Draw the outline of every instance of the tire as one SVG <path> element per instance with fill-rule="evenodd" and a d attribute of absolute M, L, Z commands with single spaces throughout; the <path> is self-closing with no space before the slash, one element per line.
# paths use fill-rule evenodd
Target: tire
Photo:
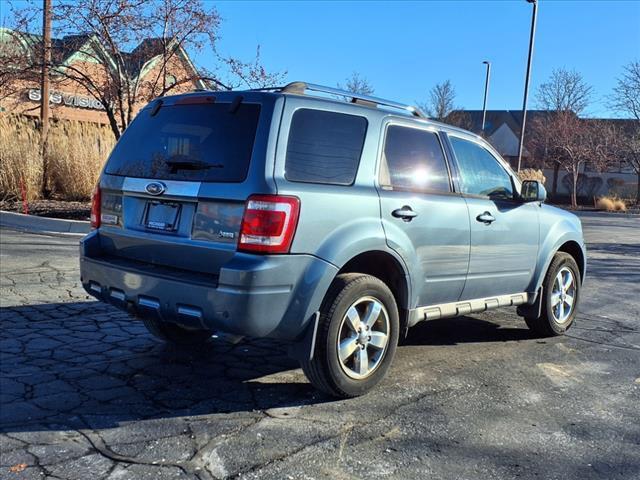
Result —
<path fill-rule="evenodd" d="M 558 252 L 554 257 L 547 271 L 543 284 L 543 292 L 540 318 L 525 317 L 526 325 L 537 335 L 543 337 L 559 336 L 565 333 L 571 326 L 575 319 L 580 297 L 581 283 L 580 271 L 576 262 L 572 256 L 564 252 Z M 566 286 L 569 279 L 573 283 L 567 288 L 559 288 L 559 278 L 561 271 L 563 280 Z"/>
<path fill-rule="evenodd" d="M 167 342 L 179 345 L 193 345 L 202 344 L 211 338 L 213 332 L 208 330 L 187 329 L 172 323 L 163 321 L 156 318 L 146 317 L 142 317 L 143 322 L 148 331 L 157 338 Z"/>
<path fill-rule="evenodd" d="M 327 292 L 321 308 L 313 360 L 301 362 L 303 371 L 314 387 L 334 397 L 349 398 L 365 394 L 375 386 L 385 375 L 394 357 L 398 341 L 399 327 L 399 315 L 394 296 L 386 285 L 376 277 L 363 274 L 352 273 L 338 275 Z M 341 361 L 340 352 L 345 356 Z M 339 344 L 345 347 L 339 349 Z"/>

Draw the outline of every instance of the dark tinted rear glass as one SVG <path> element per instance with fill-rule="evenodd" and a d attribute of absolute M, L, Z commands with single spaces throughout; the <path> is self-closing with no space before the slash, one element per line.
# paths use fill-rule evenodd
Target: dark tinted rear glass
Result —
<path fill-rule="evenodd" d="M 295 112 L 292 119 L 286 154 L 285 176 L 288 181 L 345 185 L 350 185 L 354 182 L 363 146 L 368 121 L 364 117 L 311 109 L 300 109 Z"/>
<path fill-rule="evenodd" d="M 127 129 L 110 156 L 105 171 L 109 174 L 134 177 L 174 180 L 187 180 L 221 182 L 242 182 L 246 177 L 252 153 L 260 110 L 260 106 L 255 104 L 241 104 L 235 112 L 229 112 L 229 103 L 214 104 L 193 104 L 161 107 L 155 116 L 151 116 L 152 109 L 144 110 Z"/>

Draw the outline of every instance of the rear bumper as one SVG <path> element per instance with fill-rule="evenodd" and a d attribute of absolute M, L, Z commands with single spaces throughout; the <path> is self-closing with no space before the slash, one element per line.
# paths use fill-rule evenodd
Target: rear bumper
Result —
<path fill-rule="evenodd" d="M 156 273 L 137 268 L 135 262 L 114 262 L 99 253 L 99 232 L 95 231 L 85 237 L 80 243 L 80 268 L 82 285 L 90 295 L 140 316 L 153 316 L 191 328 L 203 328 L 256 337 L 267 337 L 295 340 L 303 334 L 306 326 L 320 306 L 324 295 L 338 270 L 331 264 L 311 255 L 283 255 L 263 256 L 237 253 L 220 271 L 218 277 L 211 276 L 210 281 L 203 274 L 195 274 L 191 278 L 187 272 L 173 276 L 164 271 Z"/>

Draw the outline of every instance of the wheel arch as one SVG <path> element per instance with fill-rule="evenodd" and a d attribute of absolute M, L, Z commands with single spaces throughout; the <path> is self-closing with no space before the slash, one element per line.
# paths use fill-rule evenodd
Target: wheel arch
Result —
<path fill-rule="evenodd" d="M 573 257 L 577 264 L 579 269 L 581 283 L 583 282 L 585 274 L 586 266 L 585 257 L 585 253 L 578 243 L 573 240 L 569 240 L 561 245 L 554 254 L 558 252 L 563 252 L 567 253 Z"/>
<path fill-rule="evenodd" d="M 556 253 L 561 252 L 565 252 L 572 256 L 578 265 L 582 284 L 586 274 L 586 252 L 580 239 L 572 235 L 564 235 L 554 243 L 546 247 L 541 249 L 541 253 L 538 260 L 534 277 L 531 285 L 528 291 L 537 293 L 543 282 L 547 271 Z"/>
<path fill-rule="evenodd" d="M 388 286 L 395 298 L 399 311 L 401 326 L 401 331 L 407 328 L 408 324 L 408 317 L 411 290 L 410 279 L 405 266 L 402 261 L 389 252 L 381 250 L 371 250 L 357 254 L 345 263 L 340 269 L 338 274 L 349 273 L 360 273 L 374 276 L 382 281 Z"/>

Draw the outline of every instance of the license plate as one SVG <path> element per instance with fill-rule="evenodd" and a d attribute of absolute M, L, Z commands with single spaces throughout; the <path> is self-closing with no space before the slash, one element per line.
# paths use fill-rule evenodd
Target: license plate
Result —
<path fill-rule="evenodd" d="M 181 204 L 158 202 L 148 202 L 147 205 L 144 224 L 146 228 L 163 231 L 175 231 L 178 224 Z"/>

